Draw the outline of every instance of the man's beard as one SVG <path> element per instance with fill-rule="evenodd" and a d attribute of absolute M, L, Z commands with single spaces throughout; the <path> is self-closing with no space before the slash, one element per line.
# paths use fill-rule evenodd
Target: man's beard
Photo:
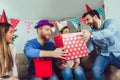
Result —
<path fill-rule="evenodd" d="M 93 29 L 97 29 L 97 23 L 95 22 L 92 23 L 88 25 Z"/>
<path fill-rule="evenodd" d="M 43 32 L 41 35 L 41 38 L 46 41 L 50 39 L 50 36 L 49 38 L 47 34 L 46 36 Z"/>

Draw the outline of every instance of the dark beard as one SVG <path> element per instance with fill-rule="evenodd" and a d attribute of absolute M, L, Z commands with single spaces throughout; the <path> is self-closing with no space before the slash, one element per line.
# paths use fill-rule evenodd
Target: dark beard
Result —
<path fill-rule="evenodd" d="M 93 29 L 97 29 L 97 23 L 93 22 L 95 23 L 90 24 L 90 27 Z"/>

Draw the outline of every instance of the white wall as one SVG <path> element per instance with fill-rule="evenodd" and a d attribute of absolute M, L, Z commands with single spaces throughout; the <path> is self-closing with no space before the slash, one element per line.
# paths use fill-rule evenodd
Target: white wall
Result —
<path fill-rule="evenodd" d="M 85 4 L 88 4 L 92 9 L 96 9 L 96 8 L 101 6 L 103 4 L 103 0 L 0 0 L 0 14 L 4 8 L 6 12 L 8 17 L 11 17 L 16 18 L 22 20 L 34 20 L 43 19 L 56 20 L 60 20 L 64 18 L 72 17 L 76 17 L 80 15 L 82 15 L 82 13 L 86 11 Z"/>
<path fill-rule="evenodd" d="M 24 46 L 26 41 L 30 39 L 38 37 L 37 36 L 36 29 L 34 29 L 34 24 L 35 26 L 37 21 L 31 21 L 34 22 L 33 27 L 32 25 L 29 33 L 27 33 L 26 27 L 24 22 L 26 21 L 20 21 L 20 23 L 18 24 L 16 29 L 18 30 L 14 33 L 19 36 L 15 39 L 14 45 L 16 46 L 17 52 L 18 53 L 23 53 Z M 28 20 L 27 19 L 27 21 L 28 21 Z M 30 20 L 29 19 L 29 21 L 30 21 Z"/>
<path fill-rule="evenodd" d="M 120 0 L 103 0 L 104 2 L 105 7 L 105 11 L 106 19 L 107 19 L 111 18 L 117 20 L 120 25 Z"/>
<path fill-rule="evenodd" d="M 0 0 L 0 13 L 2 13 L 2 10 L 5 9 L 7 17 L 9 18 L 13 18 L 21 20 L 20 21 L 20 22 L 17 27 L 17 32 L 14 34 L 17 34 L 19 36 L 15 41 L 15 43 L 14 43 L 17 49 L 17 53 L 23 53 L 24 46 L 26 41 L 28 40 L 36 37 L 36 29 L 35 31 L 34 27 L 35 24 L 34 23 L 29 34 L 27 33 L 26 32 L 26 27 L 24 23 L 25 21 L 29 21 L 31 20 L 35 23 L 40 19 L 48 19 L 52 21 L 60 20 L 63 19 L 76 17 L 81 16 L 85 11 L 86 13 L 86 9 L 85 4 L 87 4 L 93 9 L 95 9 L 102 6 L 103 2 L 103 0 L 18 0 L 20 1 L 14 0 Z"/>

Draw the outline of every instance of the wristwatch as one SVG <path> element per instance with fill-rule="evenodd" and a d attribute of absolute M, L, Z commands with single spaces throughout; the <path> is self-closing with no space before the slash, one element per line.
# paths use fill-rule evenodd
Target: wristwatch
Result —
<path fill-rule="evenodd" d="M 90 38 L 93 38 L 93 35 L 91 31 L 90 34 Z"/>

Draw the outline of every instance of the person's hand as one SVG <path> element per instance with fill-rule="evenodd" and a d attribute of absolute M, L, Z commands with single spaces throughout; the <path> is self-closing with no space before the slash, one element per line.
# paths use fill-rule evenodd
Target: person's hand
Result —
<path fill-rule="evenodd" d="M 82 30 L 80 35 L 77 36 L 81 36 L 79 38 L 79 40 L 81 40 L 86 42 L 90 39 L 91 33 L 86 30 Z"/>
<path fill-rule="evenodd" d="M 55 58 L 60 58 L 64 59 L 65 55 L 66 57 L 66 51 L 65 53 L 64 48 L 56 48 L 53 52 L 52 56 Z"/>
<path fill-rule="evenodd" d="M 61 70 L 63 70 L 65 67 L 61 64 L 58 68 Z"/>
<path fill-rule="evenodd" d="M 64 63 L 63 63 L 59 66 L 60 67 L 58 68 L 62 70 L 67 67 L 66 62 L 64 59 Z"/>
<path fill-rule="evenodd" d="M 62 70 L 66 67 L 65 66 L 64 64 L 66 64 L 66 60 L 57 60 L 57 63 L 56 64 L 59 69 Z"/>
<path fill-rule="evenodd" d="M 80 63 L 76 62 L 75 62 L 73 67 L 71 68 L 74 69 L 79 66 Z"/>
<path fill-rule="evenodd" d="M 91 33 L 86 30 L 82 30 L 84 37 L 84 38 L 86 42 L 90 39 Z"/>

